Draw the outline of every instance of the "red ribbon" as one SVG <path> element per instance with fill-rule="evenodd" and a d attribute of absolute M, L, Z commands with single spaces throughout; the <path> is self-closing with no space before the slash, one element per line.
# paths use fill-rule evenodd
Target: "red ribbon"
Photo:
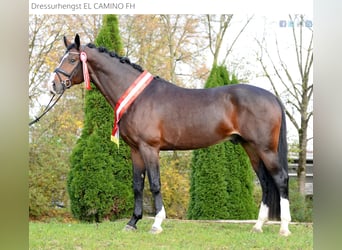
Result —
<path fill-rule="evenodd" d="M 83 73 L 85 85 L 87 90 L 90 90 L 91 88 L 90 82 L 90 78 L 88 69 L 87 64 L 87 56 L 85 52 L 83 51 L 82 53 L 81 51 L 80 58 L 83 63 Z"/>

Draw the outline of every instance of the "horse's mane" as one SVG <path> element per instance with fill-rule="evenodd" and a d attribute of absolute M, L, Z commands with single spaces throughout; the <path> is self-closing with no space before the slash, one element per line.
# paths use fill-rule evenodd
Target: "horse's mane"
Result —
<path fill-rule="evenodd" d="M 107 53 L 108 54 L 112 57 L 119 59 L 120 62 L 122 63 L 126 63 L 130 65 L 135 69 L 141 72 L 143 72 L 144 71 L 142 67 L 141 66 L 131 62 L 129 58 L 127 57 L 123 57 L 119 56 L 116 52 L 112 51 L 108 51 L 108 49 L 104 47 L 98 47 L 94 44 L 90 43 L 86 45 L 88 46 L 86 47 L 93 48 L 97 48 L 99 52 L 103 53 Z"/>

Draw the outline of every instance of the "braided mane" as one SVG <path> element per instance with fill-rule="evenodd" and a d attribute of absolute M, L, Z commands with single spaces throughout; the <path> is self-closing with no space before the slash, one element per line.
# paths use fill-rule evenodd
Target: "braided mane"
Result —
<path fill-rule="evenodd" d="M 131 62 L 129 58 L 127 57 L 123 57 L 119 56 L 116 52 L 112 51 L 108 51 L 108 49 L 104 47 L 98 47 L 98 49 L 95 44 L 90 43 L 86 46 L 90 48 L 97 48 L 98 50 L 101 53 L 106 53 L 110 55 L 111 57 L 119 59 L 119 60 L 121 63 L 125 63 L 131 65 L 132 67 L 140 72 L 142 72 L 144 71 L 142 67 L 141 66 Z"/>

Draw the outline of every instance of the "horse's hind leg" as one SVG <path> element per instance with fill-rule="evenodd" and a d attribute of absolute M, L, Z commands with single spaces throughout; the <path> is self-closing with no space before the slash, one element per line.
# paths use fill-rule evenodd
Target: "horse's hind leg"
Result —
<path fill-rule="evenodd" d="M 269 209 L 269 208 L 266 201 L 267 199 L 267 185 L 268 185 L 267 181 L 264 177 L 264 173 L 261 171 L 265 171 L 262 168 L 263 164 L 264 163 L 260 161 L 258 166 L 260 166 L 258 168 L 254 168 L 259 180 L 261 186 L 262 192 L 262 199 L 259 210 L 258 218 L 256 223 L 253 227 L 253 231 L 258 232 L 263 232 L 262 228 L 264 224 L 264 223 L 268 221 Z"/>
<path fill-rule="evenodd" d="M 256 223 L 253 227 L 253 231 L 258 232 L 263 232 L 262 228 L 264 224 L 268 219 L 269 212 L 269 208 L 266 201 L 267 199 L 267 193 L 268 181 L 266 176 L 265 178 L 265 171 L 264 164 L 260 158 L 259 156 L 251 145 L 245 142 L 242 142 L 242 145 L 248 155 L 255 173 L 256 173 L 260 183 L 262 191 L 262 199 L 259 210 L 258 218 Z"/>
<path fill-rule="evenodd" d="M 287 236 L 291 234 L 288 227 L 289 223 L 291 220 L 288 193 L 288 175 L 287 170 L 286 172 L 287 167 L 281 166 L 277 153 L 271 152 L 263 153 L 262 152 L 261 157 L 266 166 L 267 170 L 271 175 L 278 190 L 280 198 L 280 217 L 281 221 L 280 234 L 284 236 Z"/>
<path fill-rule="evenodd" d="M 150 185 L 150 189 L 154 199 L 155 207 L 156 214 L 154 224 L 153 224 L 150 232 L 154 234 L 161 233 L 163 230 L 161 225 L 166 216 L 165 210 L 163 204 L 161 192 L 160 172 L 159 161 L 159 150 L 146 145 L 140 148 L 140 151 L 144 160 L 147 171 L 148 176 Z"/>
<path fill-rule="evenodd" d="M 277 174 L 273 175 L 273 177 L 280 190 L 280 199 L 281 221 L 281 225 L 279 233 L 284 236 L 289 236 L 291 233 L 288 226 L 291 220 L 290 210 L 288 194 L 288 174 L 282 170 L 280 170 Z"/>

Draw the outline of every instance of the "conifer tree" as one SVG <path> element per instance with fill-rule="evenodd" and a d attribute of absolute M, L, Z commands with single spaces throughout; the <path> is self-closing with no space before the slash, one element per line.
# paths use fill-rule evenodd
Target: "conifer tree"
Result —
<path fill-rule="evenodd" d="M 92 89 L 86 92 L 85 97 L 85 116 L 84 127 L 81 135 L 71 155 L 71 168 L 68 178 L 68 190 L 71 202 L 71 209 L 74 216 L 83 221 L 101 221 L 105 218 L 112 219 L 126 217 L 130 214 L 133 207 L 133 194 L 131 186 L 132 176 L 131 169 L 130 152 L 128 146 L 121 140 L 119 149 L 110 139 L 111 132 L 114 118 L 114 113 L 112 108 L 96 87 L 92 84 Z M 105 15 L 103 19 L 103 25 L 95 41 L 95 45 L 105 47 L 109 50 L 113 50 L 119 54 L 122 54 L 123 48 L 119 34 L 118 23 L 118 18 L 114 15 Z"/>
<path fill-rule="evenodd" d="M 253 198 L 253 174 L 249 159 L 241 145 L 235 145 L 231 142 L 225 142 L 206 148 L 193 151 L 193 155 L 191 165 L 191 175 L 190 198 L 188 213 L 188 218 L 193 219 L 251 219 L 255 217 L 257 212 L 257 207 Z M 215 87 L 238 83 L 237 79 L 234 75 L 230 76 L 225 66 L 218 66 L 214 64 L 205 86 L 207 88 Z"/>

